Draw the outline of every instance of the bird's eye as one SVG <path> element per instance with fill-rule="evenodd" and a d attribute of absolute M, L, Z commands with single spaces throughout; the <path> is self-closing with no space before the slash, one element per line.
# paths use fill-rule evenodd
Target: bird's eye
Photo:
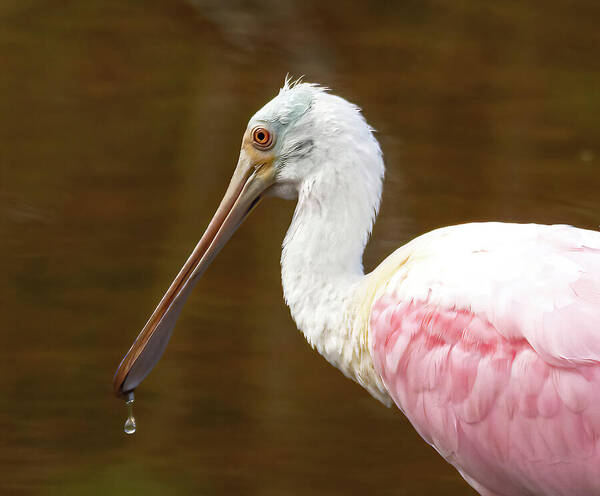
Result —
<path fill-rule="evenodd" d="M 266 128 L 262 127 L 256 127 L 252 133 L 252 137 L 254 145 L 258 148 L 262 150 L 266 150 L 270 148 L 273 144 L 273 138 L 270 132 Z"/>

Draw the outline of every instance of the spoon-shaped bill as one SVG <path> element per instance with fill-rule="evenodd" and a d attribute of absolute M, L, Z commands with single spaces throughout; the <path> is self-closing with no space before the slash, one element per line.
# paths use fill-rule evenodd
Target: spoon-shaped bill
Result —
<path fill-rule="evenodd" d="M 231 236 L 259 201 L 263 193 L 274 181 L 274 173 L 271 163 L 265 163 L 255 166 L 245 160 L 240 159 L 225 195 L 201 239 L 163 297 L 145 325 L 122 360 L 113 378 L 114 392 L 118 397 L 132 391 L 144 380 L 160 359 L 167 345 L 178 317 L 190 293 L 202 274 Z"/>

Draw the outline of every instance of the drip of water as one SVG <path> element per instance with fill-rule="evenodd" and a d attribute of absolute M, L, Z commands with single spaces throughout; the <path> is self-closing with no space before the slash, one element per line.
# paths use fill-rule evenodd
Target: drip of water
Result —
<path fill-rule="evenodd" d="M 128 412 L 128 416 L 125 422 L 124 427 L 124 432 L 129 435 L 136 433 L 136 421 L 133 415 L 134 394 L 132 390 L 131 392 L 127 393 L 126 398 L 126 404 Z"/>

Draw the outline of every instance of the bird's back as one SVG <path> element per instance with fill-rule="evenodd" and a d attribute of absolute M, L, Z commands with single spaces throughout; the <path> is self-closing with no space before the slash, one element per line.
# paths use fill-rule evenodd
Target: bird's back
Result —
<path fill-rule="evenodd" d="M 485 495 L 587 495 L 600 493 L 600 371 L 600 233 L 563 226 L 551 226 L 487 223 L 456 226 L 432 231 L 396 251 L 381 267 L 387 272 L 371 309 L 369 343 L 375 366 L 394 400 L 424 438 L 461 471 L 472 485 Z"/>

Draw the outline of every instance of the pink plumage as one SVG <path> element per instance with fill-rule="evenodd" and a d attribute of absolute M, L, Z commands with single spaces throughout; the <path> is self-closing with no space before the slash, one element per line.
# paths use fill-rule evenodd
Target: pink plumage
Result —
<path fill-rule="evenodd" d="M 224 198 L 208 228 L 118 368 L 113 384 L 116 394 L 129 397 L 161 357 L 187 295 L 218 251 L 264 195 L 298 199 L 297 207 L 283 244 L 281 263 L 283 294 L 295 321 L 307 340 L 331 363 L 387 405 L 393 399 L 423 436 L 484 496 L 568 496 L 600 494 L 600 233 L 566 226 L 478 223 L 447 227 L 420 236 L 392 254 L 370 274 L 363 273 L 362 255 L 380 203 L 384 164 L 380 147 L 357 107 L 313 84 L 286 82 L 279 94 L 251 118 L 243 139 L 237 168 Z M 255 140 L 256 132 L 272 138 L 269 146 Z"/>
<path fill-rule="evenodd" d="M 406 260 L 375 299 L 370 316 L 370 347 L 375 367 L 396 404 L 404 412 L 421 436 L 441 453 L 483 496 L 550 495 L 589 495 L 600 493 L 600 234 L 565 226 L 493 224 L 473 224 L 436 230 L 401 249 Z"/>

